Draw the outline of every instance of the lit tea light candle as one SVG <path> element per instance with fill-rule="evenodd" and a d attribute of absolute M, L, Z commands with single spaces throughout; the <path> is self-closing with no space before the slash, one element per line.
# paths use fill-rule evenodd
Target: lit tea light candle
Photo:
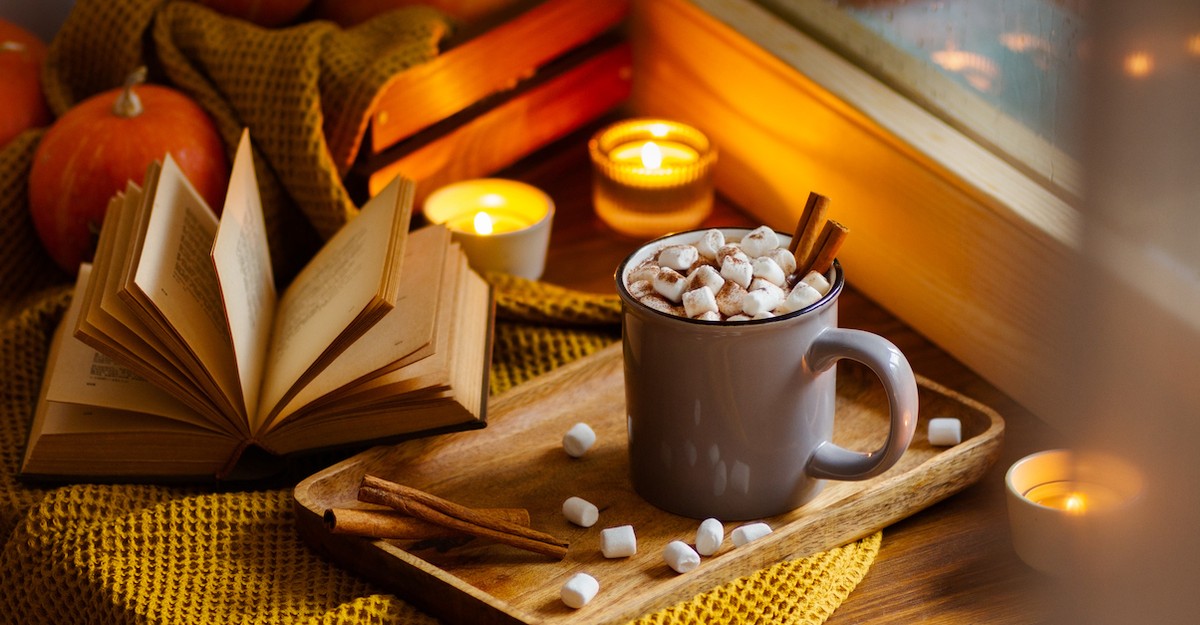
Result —
<path fill-rule="evenodd" d="M 459 242 L 473 267 L 480 272 L 494 271 L 531 279 L 539 279 L 544 271 L 554 208 L 552 199 L 536 187 L 513 180 L 490 178 L 463 181 L 445 186 L 431 193 L 424 202 L 424 215 L 430 223 L 446 225 L 455 241 Z"/>
<path fill-rule="evenodd" d="M 1018 556 L 1032 568 L 1055 575 L 1063 575 L 1076 570 L 1081 563 L 1084 536 L 1137 498 L 1142 488 L 1140 472 L 1121 460 L 1114 457 L 1076 454 L 1067 450 L 1050 450 L 1030 455 L 1013 464 L 1006 475 L 1008 508 L 1013 546 Z"/>
<path fill-rule="evenodd" d="M 593 197 L 596 213 L 614 230 L 631 236 L 644 237 L 695 228 L 711 213 L 713 197 L 712 169 L 718 153 L 705 135 L 693 127 L 677 122 L 658 119 L 633 119 L 615 123 L 599 131 L 588 144 L 594 168 Z"/>
<path fill-rule="evenodd" d="M 1103 512 L 1121 504 L 1121 498 L 1115 490 L 1098 484 L 1068 480 L 1062 480 L 1037 485 L 1026 491 L 1023 496 L 1033 503 L 1074 515 Z"/>

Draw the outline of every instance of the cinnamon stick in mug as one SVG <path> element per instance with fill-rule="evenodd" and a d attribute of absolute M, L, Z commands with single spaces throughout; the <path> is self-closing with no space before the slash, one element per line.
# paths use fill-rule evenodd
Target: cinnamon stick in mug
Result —
<path fill-rule="evenodd" d="M 795 258 L 798 267 L 802 268 L 812 261 L 812 255 L 824 222 L 829 202 L 828 198 L 815 192 L 811 192 L 797 224 L 796 229 L 791 241 L 790 250 Z"/>
<path fill-rule="evenodd" d="M 828 220 L 822 230 L 818 246 L 814 251 L 812 264 L 800 273 L 805 276 L 810 270 L 823 274 L 829 270 L 839 250 L 849 233 L 849 229 L 840 223 L 833 220 Z"/>

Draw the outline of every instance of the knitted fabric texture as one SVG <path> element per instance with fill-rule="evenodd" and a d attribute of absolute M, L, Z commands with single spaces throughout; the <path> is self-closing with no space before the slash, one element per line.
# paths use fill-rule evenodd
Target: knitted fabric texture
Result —
<path fill-rule="evenodd" d="M 0 382 L 0 623 L 208 623 L 212 622 L 433 623 L 437 621 L 396 596 L 329 563 L 305 546 L 295 529 L 290 486 L 338 458 L 301 462 L 276 482 L 251 489 L 227 490 L 168 486 L 80 484 L 50 488 L 25 485 L 16 480 L 51 335 L 70 299 L 71 281 L 42 251 L 27 210 L 26 178 L 41 131 L 33 129 L 0 148 L 0 365 L 5 374 Z M 273 89 L 294 60 L 306 66 L 305 78 L 287 86 L 327 113 L 290 116 L 256 134 L 268 170 L 280 175 L 280 196 L 291 196 L 316 233 L 328 229 L 354 213 L 340 194 L 338 155 L 353 149 L 367 116 L 362 107 L 346 119 L 332 122 L 325 87 L 355 80 L 350 66 L 309 57 L 303 61 L 268 52 L 241 38 L 273 38 L 302 57 L 309 44 L 327 51 L 334 43 L 362 55 L 387 28 L 394 28 L 416 48 L 426 46 L 442 22 L 427 12 L 395 14 L 352 33 L 321 24 L 264 32 L 182 2 L 78 0 L 75 13 L 54 43 L 47 69 L 55 110 L 120 82 L 129 65 L 144 61 L 179 80 L 224 84 L 216 68 L 226 62 L 193 49 L 197 39 L 172 35 L 170 47 L 161 38 L 180 29 L 211 28 L 215 48 L 253 50 L 276 65 L 243 64 L 245 87 L 211 87 L 228 106 L 224 113 L 202 86 L 187 89 L 219 119 L 226 138 L 248 120 L 272 117 L 255 108 L 272 105 L 274 95 L 254 91 Z M 614 297 L 592 295 L 504 276 L 490 276 L 499 309 L 490 389 L 495 394 L 619 340 L 619 305 Z M 699 623 L 722 622 L 821 623 L 865 575 L 879 548 L 880 533 L 808 558 L 780 563 L 637 621 L 641 623 Z M 311 188 L 289 184 L 291 167 L 322 169 Z M 293 144 L 275 133 L 311 137 Z M 372 87 L 346 90 L 366 100 Z"/>

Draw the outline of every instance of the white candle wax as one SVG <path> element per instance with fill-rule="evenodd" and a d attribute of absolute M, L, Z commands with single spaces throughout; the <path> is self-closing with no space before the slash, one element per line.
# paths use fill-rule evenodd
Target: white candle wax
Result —
<path fill-rule="evenodd" d="M 452 238 L 461 244 L 472 266 L 480 272 L 494 271 L 531 279 L 540 279 L 544 269 L 554 208 L 552 199 L 538 188 L 517 181 L 491 178 L 468 180 L 445 186 L 429 195 L 424 204 L 424 215 L 429 222 L 444 225 L 451 230 Z"/>

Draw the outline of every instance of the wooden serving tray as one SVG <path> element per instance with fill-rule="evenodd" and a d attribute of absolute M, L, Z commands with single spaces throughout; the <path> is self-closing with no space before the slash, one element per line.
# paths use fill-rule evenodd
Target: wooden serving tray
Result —
<path fill-rule="evenodd" d="M 880 476 L 864 482 L 830 482 L 815 500 L 789 513 L 766 519 L 775 532 L 736 549 L 727 538 L 721 550 L 688 574 L 677 575 L 663 562 L 662 550 L 671 539 L 692 543 L 699 521 L 659 511 L 635 494 L 628 477 L 621 346 L 617 344 L 520 386 L 490 402 L 488 428 L 371 449 L 305 479 L 293 491 L 299 531 L 313 548 L 447 622 L 496 623 L 619 623 L 670 605 L 789 557 L 804 557 L 863 537 L 955 493 L 979 479 L 998 456 L 1005 423 L 993 410 L 919 377 L 920 418 L 914 442 L 897 465 Z M 472 507 L 527 507 L 533 527 L 570 541 L 569 555 L 562 562 L 483 540 L 387 541 L 330 534 L 321 520 L 326 508 L 354 506 L 359 480 L 368 473 L 412 486 Z M 888 418 L 884 391 L 871 372 L 856 363 L 840 361 L 835 442 L 854 449 L 876 449 L 885 437 Z M 638 537 L 638 553 L 627 559 L 605 559 L 598 550 L 600 529 L 632 523 Z M 577 571 L 588 572 L 600 582 L 600 593 L 583 609 L 571 610 L 558 598 L 562 583 Z M 931 448 L 926 439 L 927 419 L 941 416 L 961 419 L 964 442 L 951 448 Z M 596 430 L 598 443 L 581 459 L 570 458 L 561 448 L 562 435 L 579 420 Z M 599 506 L 600 521 L 587 530 L 570 524 L 561 514 L 561 502 L 574 494 Z"/>

